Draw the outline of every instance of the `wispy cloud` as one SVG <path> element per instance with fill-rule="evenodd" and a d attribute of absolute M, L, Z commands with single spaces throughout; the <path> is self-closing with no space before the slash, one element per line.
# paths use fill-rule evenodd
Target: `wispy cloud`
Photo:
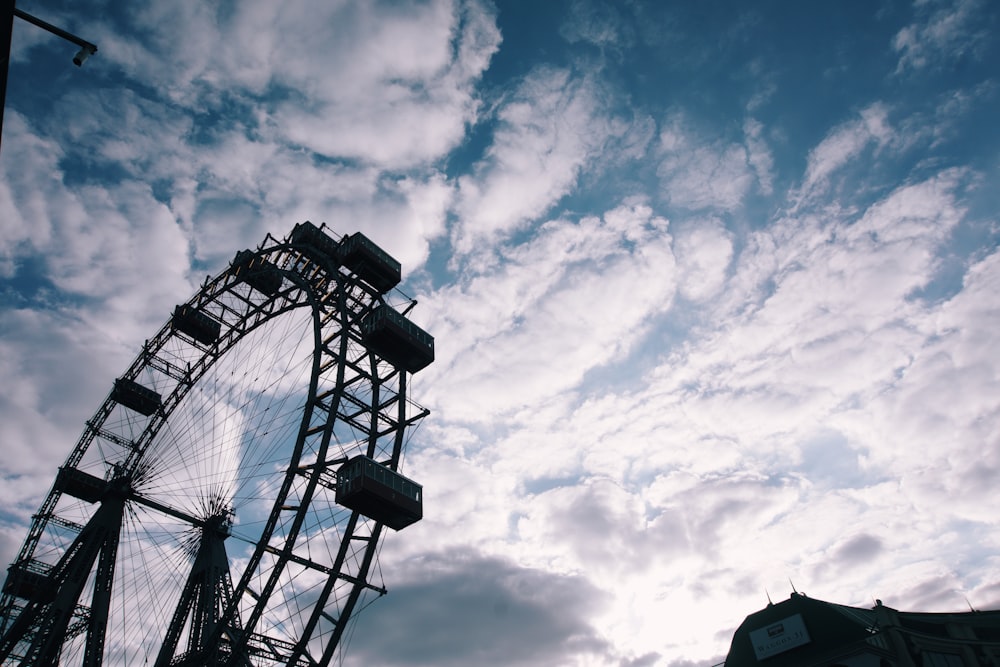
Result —
<path fill-rule="evenodd" d="M 764 137 L 762 123 L 752 118 L 746 118 L 743 128 L 747 153 L 747 159 L 755 174 L 761 193 L 770 196 L 773 192 L 774 168 L 774 160 L 770 149 Z"/>
<path fill-rule="evenodd" d="M 633 43 L 635 39 L 634 30 L 616 6 L 599 0 L 575 0 L 567 19 L 560 28 L 561 35 L 570 43 L 582 41 L 592 44 L 614 53 L 619 53 Z"/>
<path fill-rule="evenodd" d="M 979 44 L 988 36 L 982 24 L 976 20 L 980 16 L 983 3 L 978 0 L 949 0 L 945 2 L 915 2 L 917 20 L 900 30 L 892 41 L 893 48 L 899 55 L 896 73 L 935 67 L 951 62 L 962 56 L 975 54 Z"/>
<path fill-rule="evenodd" d="M 809 197 L 814 191 L 826 187 L 832 175 L 838 170 L 860 156 L 861 152 L 871 144 L 882 146 L 891 139 L 893 131 L 888 122 L 888 110 L 882 104 L 875 104 L 862 110 L 857 119 L 844 124 L 835 129 L 829 134 L 809 153 L 808 163 L 802 188 L 802 195 Z"/>
<path fill-rule="evenodd" d="M 497 111 L 497 126 L 485 157 L 475 165 L 474 173 L 460 178 L 456 213 L 458 220 L 454 243 L 457 250 L 463 253 L 472 251 L 476 243 L 504 237 L 542 215 L 573 187 L 581 170 L 596 154 L 610 135 L 608 112 L 593 81 L 573 78 L 569 69 L 542 68 L 529 74 Z"/>
<path fill-rule="evenodd" d="M 675 263 L 666 221 L 654 215 L 647 205 L 632 203 L 606 212 L 602 218 L 588 217 L 576 223 L 560 219 L 543 225 L 533 241 L 504 251 L 503 263 L 476 276 L 467 286 L 449 287 L 433 296 L 429 318 L 447 350 L 430 374 L 441 378 L 431 400 L 457 419 L 480 419 L 516 409 L 574 387 L 589 369 L 608 362 L 627 351 L 642 331 L 650 315 L 668 309 L 676 288 Z M 446 396 L 463 397 L 452 401 Z"/>
<path fill-rule="evenodd" d="M 659 138 L 659 149 L 662 156 L 657 172 L 661 180 L 661 195 L 671 206 L 694 211 L 707 210 L 730 211 L 740 207 L 751 185 L 753 177 L 749 167 L 746 149 L 740 144 L 701 139 L 688 125 L 683 117 L 675 116 L 666 121 Z M 757 163 L 761 164 L 758 152 Z"/>

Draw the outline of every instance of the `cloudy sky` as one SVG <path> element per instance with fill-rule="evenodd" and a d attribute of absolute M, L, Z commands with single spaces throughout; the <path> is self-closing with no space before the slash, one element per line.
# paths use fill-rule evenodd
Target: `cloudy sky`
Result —
<path fill-rule="evenodd" d="M 61 463 L 110 387 L 168 315 L 238 251 L 307 218 L 345 234 L 361 230 L 402 262 L 414 320 L 436 336 L 437 361 L 412 379 L 411 396 L 430 410 L 407 451 L 406 473 L 425 484 L 425 520 L 387 538 L 379 572 L 390 592 L 362 613 L 345 654 L 346 665 L 593 665 L 703 667 L 723 661 L 733 631 L 746 615 L 797 590 L 843 604 L 931 611 L 1000 608 L 1000 360 L 994 335 L 1000 326 L 1000 68 L 1000 8 L 989 0 L 889 0 L 827 3 L 621 0 L 386 0 L 194 2 L 23 0 L 17 6 L 99 44 L 99 53 L 78 70 L 69 62 L 76 48 L 19 19 L 15 25 L 0 162 L 0 553 L 8 564 Z"/>

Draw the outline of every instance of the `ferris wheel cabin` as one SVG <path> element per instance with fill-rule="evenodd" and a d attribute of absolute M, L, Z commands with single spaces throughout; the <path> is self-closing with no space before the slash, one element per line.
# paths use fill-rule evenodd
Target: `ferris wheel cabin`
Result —
<path fill-rule="evenodd" d="M 363 320 L 361 326 L 363 342 L 369 349 L 399 368 L 414 373 L 424 368 L 434 360 L 434 340 L 432 336 L 389 306 L 381 305 L 370 312 Z"/>
<path fill-rule="evenodd" d="M 361 233 L 357 232 L 342 239 L 340 247 L 340 258 L 342 265 L 350 269 L 378 291 L 384 294 L 397 285 L 401 279 L 401 267 L 400 263 Z"/>
<path fill-rule="evenodd" d="M 336 241 L 311 222 L 306 221 L 295 226 L 289 239 L 305 256 L 318 263 L 329 262 L 336 266 L 344 266 L 381 294 L 388 292 L 401 282 L 401 266 L 399 262 L 360 232 L 343 237 L 340 241 Z"/>
<path fill-rule="evenodd" d="M 132 380 L 125 378 L 120 378 L 115 380 L 111 398 L 118 403 L 143 415 L 151 416 L 162 406 L 162 399 L 159 393 Z"/>
<path fill-rule="evenodd" d="M 275 265 L 263 258 L 258 256 L 250 250 L 241 250 L 236 255 L 232 263 L 238 277 L 249 286 L 266 295 L 273 296 L 280 290 L 282 283 L 282 277 Z"/>
<path fill-rule="evenodd" d="M 175 331 L 179 331 L 206 345 L 211 345 L 219 338 L 221 331 L 221 323 L 192 306 L 184 304 L 176 306 L 171 319 L 171 326 Z"/>
<path fill-rule="evenodd" d="M 348 460 L 337 472 L 336 502 L 369 518 L 384 524 L 395 530 L 399 530 L 422 519 L 422 486 L 364 455 L 359 455 Z"/>
<path fill-rule="evenodd" d="M 335 266 L 339 265 L 338 251 L 340 243 L 325 233 L 319 227 L 307 221 L 295 225 L 288 240 L 304 255 L 318 264 L 331 263 Z"/>
<path fill-rule="evenodd" d="M 317 263 L 329 263 L 346 268 L 382 295 L 395 287 L 401 280 L 401 264 L 360 232 L 345 236 L 338 242 L 309 221 L 295 225 L 289 239 L 302 255 Z M 411 322 L 403 315 L 383 303 L 366 315 L 361 324 L 363 344 L 370 350 L 398 368 L 415 373 L 434 361 L 434 338 Z"/>

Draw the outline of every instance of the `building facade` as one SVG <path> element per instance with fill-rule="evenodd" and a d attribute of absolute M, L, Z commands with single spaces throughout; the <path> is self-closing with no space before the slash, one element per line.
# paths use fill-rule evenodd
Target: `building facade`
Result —
<path fill-rule="evenodd" d="M 735 632 L 724 667 L 1000 667 L 1000 611 L 973 611 L 962 613 L 921 613 L 897 611 L 877 601 L 873 608 L 858 608 L 818 600 L 794 592 L 789 599 L 748 616 Z"/>

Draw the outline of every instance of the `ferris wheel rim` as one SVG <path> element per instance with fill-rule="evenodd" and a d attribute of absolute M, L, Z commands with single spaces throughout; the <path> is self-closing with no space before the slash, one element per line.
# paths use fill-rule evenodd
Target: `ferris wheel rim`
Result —
<path fill-rule="evenodd" d="M 307 296 L 306 303 L 300 302 L 264 312 L 263 308 L 257 311 L 265 313 L 253 326 L 238 328 L 238 335 L 231 335 L 224 345 L 217 345 L 214 350 L 204 349 L 201 356 L 202 361 L 211 356 L 212 362 L 195 367 L 201 371 L 193 377 L 188 367 L 187 376 L 192 387 L 239 343 L 259 328 L 271 321 L 299 308 L 310 307 L 314 338 L 313 365 L 306 402 L 307 410 L 312 410 L 317 402 L 318 378 L 317 370 L 321 357 L 322 342 L 321 309 L 308 278 L 291 271 L 283 270 L 283 277 L 294 284 Z M 143 432 L 144 441 L 133 447 L 134 455 L 126 461 L 122 471 L 123 478 L 137 475 L 145 461 L 146 450 L 177 407 L 181 405 L 190 388 L 178 383 L 168 399 L 168 410 L 162 411 L 162 418 L 154 418 L 151 423 L 156 425 Z M 82 461 L 97 438 L 112 440 L 112 434 L 102 431 L 108 415 L 117 403 L 109 396 L 98 410 L 60 470 L 72 469 Z M 55 508 L 63 494 L 56 481 L 42 505 L 41 520 L 36 517 L 16 563 L 30 562 L 42 533 L 47 529 L 51 511 Z M 293 560 L 292 555 L 297 529 L 286 535 L 286 548 L 277 552 L 268 541 L 274 530 L 265 530 L 268 539 L 258 539 L 250 561 L 262 559 L 266 553 L 276 558 L 274 571 L 280 570 Z M 327 266 L 326 277 L 336 285 L 333 290 L 339 301 L 334 310 L 343 320 L 340 338 L 342 346 L 346 346 L 350 335 L 349 310 L 346 306 L 347 292 L 342 273 Z M 240 281 L 225 282 L 233 278 L 234 265 L 230 265 L 212 281 L 207 279 L 187 304 L 193 306 L 204 303 L 210 287 L 222 285 L 219 293 L 233 289 Z M 131 380 L 139 376 L 147 368 L 161 347 L 151 346 L 148 340 L 140 354 L 122 377 Z M 272 504 L 268 522 L 273 526 L 275 517 L 288 498 L 288 480 L 302 471 L 295 469 L 300 460 L 290 461 L 285 472 L 285 483 Z M 286 241 L 266 248 L 262 245 L 254 254 L 258 257 L 272 257 L 283 253 L 294 254 L 295 248 Z M 398 378 L 396 404 L 400 410 L 399 423 L 407 423 L 402 413 L 407 402 L 404 371 L 396 371 Z M 377 549 L 382 525 L 376 522 L 369 534 L 369 542 L 365 550 L 365 561 L 369 564 Z M 351 514 L 345 534 L 341 538 L 343 546 L 352 538 L 355 525 L 359 518 L 356 511 Z M 154 341 L 163 341 L 177 335 L 169 320 L 160 331 Z M 394 435 L 393 459 L 398 460 L 403 434 L 401 427 Z M 247 567 L 234 591 L 242 595 L 248 587 L 245 580 L 251 568 Z M 305 637 L 296 644 L 294 655 L 301 656 L 308 653 L 305 643 L 309 638 Z M 295 521 L 301 525 L 307 509 L 303 504 L 295 513 Z M 343 381 L 343 368 L 347 357 L 342 353 L 338 363 L 339 383 Z M 309 477 L 309 488 L 314 489 L 320 482 L 320 473 L 316 472 Z M 301 438 L 310 421 L 304 413 L 297 439 Z M 367 585 L 364 581 L 358 581 L 352 588 L 352 596 Z M 325 599 L 321 597 L 313 610 L 313 621 Z M 280 296 L 271 294 L 261 305 L 276 302 Z M 133 488 L 129 501 L 138 500 L 139 493 Z M 263 609 L 264 601 L 269 596 L 264 595 L 255 610 Z M 378 362 L 373 356 L 370 361 L 374 373 Z M 327 654 L 332 646 L 326 646 L 322 660 L 328 660 Z M 329 423 L 332 430 L 336 417 L 335 409 Z M 308 664 L 315 664 L 315 659 L 306 657 Z M 373 454 L 374 438 L 368 453 Z M 328 581 L 340 576 L 338 571 Z M 362 572 L 367 575 L 367 564 Z M 235 613 L 235 602 L 231 609 Z"/>

